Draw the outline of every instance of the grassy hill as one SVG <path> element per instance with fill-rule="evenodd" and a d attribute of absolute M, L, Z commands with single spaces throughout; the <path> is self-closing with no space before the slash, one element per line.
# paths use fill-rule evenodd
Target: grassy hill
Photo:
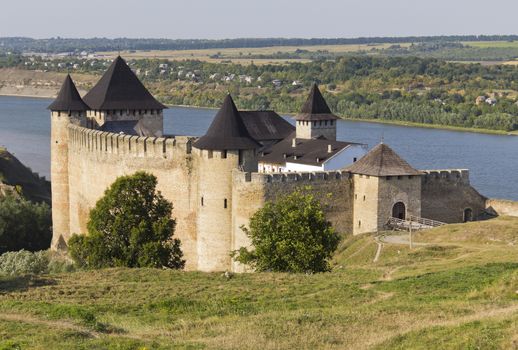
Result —
<path fill-rule="evenodd" d="M 51 195 L 50 182 L 40 177 L 24 165 L 14 156 L 5 149 L 0 147 L 0 183 L 15 187 L 17 187 L 26 198 L 33 201 L 50 203 Z"/>
<path fill-rule="evenodd" d="M 239 349 L 243 348 L 280 349 L 508 349 L 518 347 L 518 254 L 514 243 L 518 236 L 518 218 L 503 217 L 488 222 L 446 226 L 416 235 L 416 241 L 433 243 L 410 250 L 406 245 L 383 244 L 379 261 L 372 262 L 378 246 L 373 236 L 349 237 L 343 241 L 335 257 L 333 272 L 313 275 L 264 273 L 235 275 L 228 279 L 220 273 L 185 272 L 143 269 L 111 269 L 34 277 L 0 278 L 0 349 Z"/>

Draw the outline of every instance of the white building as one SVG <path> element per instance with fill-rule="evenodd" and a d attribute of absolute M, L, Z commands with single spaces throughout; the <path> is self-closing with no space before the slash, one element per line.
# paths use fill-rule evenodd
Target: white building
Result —
<path fill-rule="evenodd" d="M 296 115 L 296 129 L 282 140 L 261 150 L 258 160 L 258 166 L 259 172 L 297 172 L 328 171 L 341 169 L 352 164 L 364 156 L 368 150 L 367 145 L 336 140 L 337 117 L 333 115 L 315 83 L 300 114 Z"/>

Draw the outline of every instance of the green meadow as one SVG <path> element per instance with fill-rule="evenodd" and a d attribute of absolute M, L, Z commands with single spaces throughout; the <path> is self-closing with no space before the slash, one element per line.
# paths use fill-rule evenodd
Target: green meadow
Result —
<path fill-rule="evenodd" d="M 334 258 L 332 272 L 314 275 L 267 273 L 225 275 L 221 273 L 207 273 L 144 269 L 111 269 L 51 275 L 0 278 L 0 349 L 382 349 L 510 349 L 518 347 L 518 218 L 501 217 L 490 221 L 458 225 L 450 225 L 416 234 L 414 241 L 429 244 L 410 248 L 406 245 L 382 243 L 381 254 L 378 262 L 372 262 L 380 242 L 370 235 L 344 238 Z"/>

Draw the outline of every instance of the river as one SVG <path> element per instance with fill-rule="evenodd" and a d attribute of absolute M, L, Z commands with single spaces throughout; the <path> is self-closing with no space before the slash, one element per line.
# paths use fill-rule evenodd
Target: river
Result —
<path fill-rule="evenodd" d="M 518 200 L 518 136 L 492 135 L 466 132 L 349 121 L 339 121 L 337 137 L 340 140 L 365 143 L 372 147 L 380 142 L 381 138 L 413 166 L 419 169 L 432 169 L 463 168 L 470 169 L 471 182 L 481 193 L 489 197 Z M 50 116 L 46 108 L 52 100 L 44 99 L 0 96 L 0 146 L 5 146 L 25 164 L 38 173 L 49 178 L 50 168 Z M 204 134 L 216 112 L 212 109 L 173 107 L 166 110 L 164 116 L 165 133 L 169 134 L 198 136 Z"/>

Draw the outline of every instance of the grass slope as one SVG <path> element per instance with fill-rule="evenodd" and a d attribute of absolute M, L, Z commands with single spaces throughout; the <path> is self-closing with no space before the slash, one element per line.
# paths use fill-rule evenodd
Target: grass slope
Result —
<path fill-rule="evenodd" d="M 51 195 L 50 182 L 42 178 L 35 174 L 4 148 L 0 148 L 0 182 L 12 186 L 16 186 L 20 188 L 24 196 L 28 199 L 39 202 L 45 202 L 50 203 L 51 199 Z"/>
<path fill-rule="evenodd" d="M 36 277 L 0 278 L 0 349 L 213 349 L 315 349 L 508 349 L 518 346 L 518 254 L 512 242 L 518 237 L 518 218 L 500 218 L 489 222 L 447 226 L 418 234 L 416 240 L 433 244 L 409 250 L 407 246 L 384 244 L 378 263 L 371 262 L 378 247 L 372 236 L 350 237 L 343 241 L 335 257 L 333 272 L 315 275 L 266 273 L 235 275 L 229 280 L 219 273 L 184 272 L 141 269 L 113 269 Z"/>

